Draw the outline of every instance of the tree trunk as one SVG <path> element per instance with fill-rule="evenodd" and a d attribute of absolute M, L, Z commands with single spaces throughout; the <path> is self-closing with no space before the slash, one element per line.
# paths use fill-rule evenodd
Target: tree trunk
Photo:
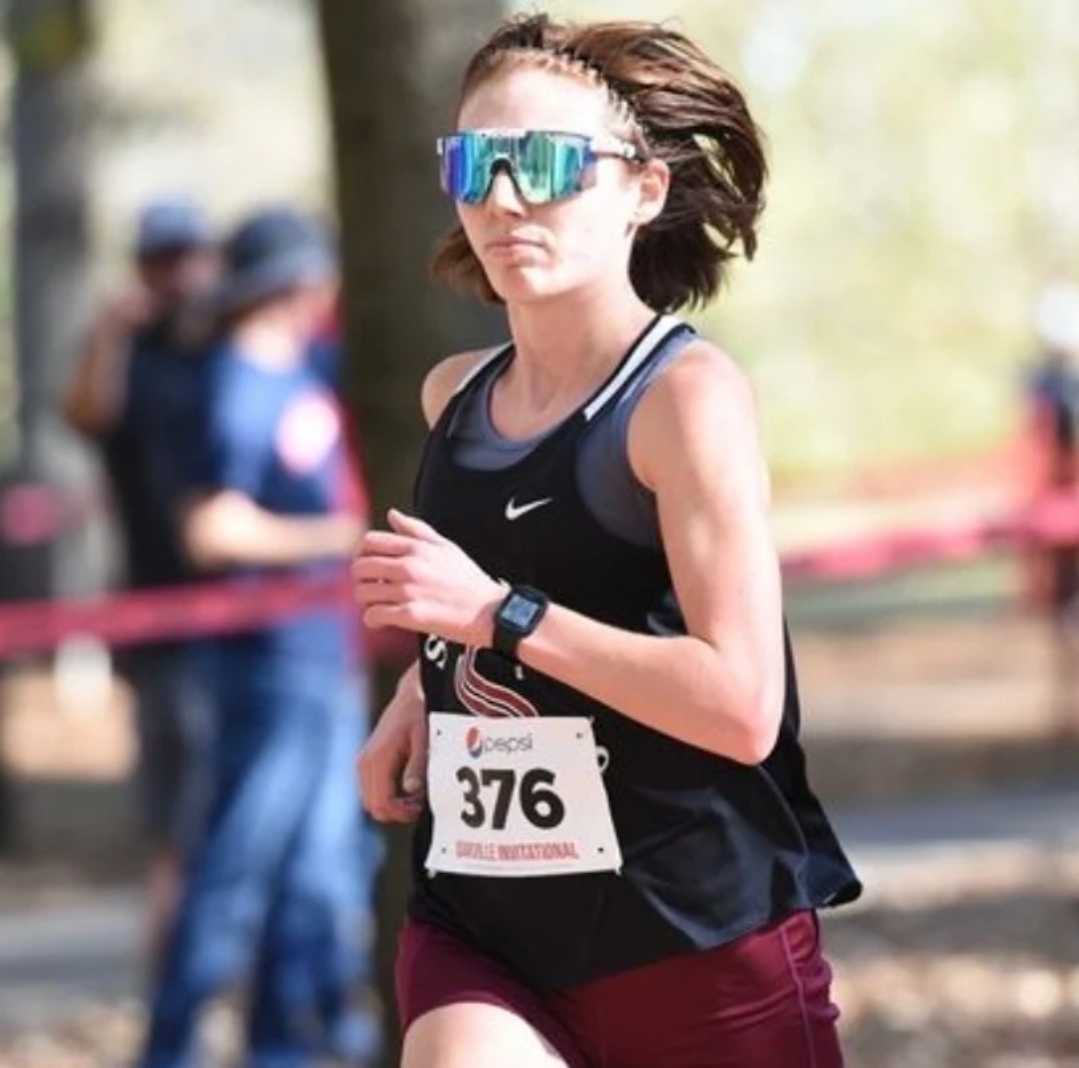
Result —
<path fill-rule="evenodd" d="M 359 3 L 354 0 L 320 0 L 319 7 L 335 145 L 337 194 L 343 233 L 344 307 L 351 407 L 357 422 L 378 524 L 391 504 L 410 508 L 412 483 L 424 436 L 418 395 L 424 373 L 444 354 L 494 342 L 505 336 L 502 315 L 450 296 L 430 283 L 427 268 L 436 238 L 452 221 L 452 207 L 438 190 L 434 139 L 450 125 L 460 76 L 470 51 L 505 13 L 503 0 L 400 0 Z M 407 894 L 407 834 L 392 831 L 387 837 L 388 859 L 381 881 L 378 908 L 380 990 L 386 1012 L 387 1047 L 384 1065 L 398 1064 L 397 1027 L 392 990 L 392 950 Z M 378 683 L 378 708 L 395 680 L 384 672 Z"/>
<path fill-rule="evenodd" d="M 85 492 L 93 471 L 87 451 L 62 422 L 59 405 L 85 321 L 89 261 L 88 176 L 90 98 L 85 64 L 91 47 L 89 0 L 9 0 L 6 33 L 16 72 L 11 108 L 15 194 L 14 243 L 15 337 L 18 395 L 18 469 L 7 476 L 44 487 L 55 501 Z M 0 579 L 6 579 L 0 595 L 12 598 L 70 595 L 92 587 L 91 543 L 84 532 L 73 531 L 31 547 L 7 551 L 7 566 L 0 570 Z"/>
<path fill-rule="evenodd" d="M 89 0 L 9 0 L 6 9 L 6 37 L 15 71 L 10 120 L 14 176 L 13 258 L 15 375 L 17 394 L 17 452 L 13 464 L 0 471 L 0 495 L 4 495 L 5 523 L 20 514 L 23 523 L 31 506 L 57 516 L 57 503 L 84 495 L 94 476 L 88 451 L 77 441 L 59 416 L 59 399 L 69 372 L 83 318 L 89 257 L 88 212 L 88 87 L 85 62 L 90 49 Z M 8 544 L 0 535 L 0 601 L 72 595 L 92 588 L 103 572 L 99 533 L 84 526 L 66 531 L 46 530 L 27 544 Z M 18 834 L 18 816 L 4 768 L 0 766 L 0 849 L 6 849 Z"/>

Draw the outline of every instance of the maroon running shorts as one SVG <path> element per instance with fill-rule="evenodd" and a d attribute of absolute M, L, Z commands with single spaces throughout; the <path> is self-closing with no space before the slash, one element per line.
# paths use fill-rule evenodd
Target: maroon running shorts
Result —
<path fill-rule="evenodd" d="M 539 995 L 494 960 L 434 926 L 407 922 L 399 941 L 396 982 L 402 1033 L 425 1012 L 454 1003 L 477 1002 L 501 1007 L 523 1018 L 555 1048 L 571 1068 L 843 1068 L 836 1028 L 838 1011 L 830 999 L 831 970 L 822 956 L 817 914 L 804 910 L 716 949 L 677 956 L 561 991 Z"/>

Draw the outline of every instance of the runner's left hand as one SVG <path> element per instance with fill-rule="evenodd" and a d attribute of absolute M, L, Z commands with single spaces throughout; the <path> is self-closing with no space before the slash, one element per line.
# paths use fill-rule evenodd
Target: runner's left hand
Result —
<path fill-rule="evenodd" d="M 481 648 L 491 644 L 494 611 L 504 598 L 506 588 L 484 572 L 462 549 L 421 520 L 391 508 L 388 517 L 391 531 L 367 531 L 351 566 L 356 598 L 363 611 L 364 623 L 371 628 L 393 626 L 420 633 L 434 634 L 447 640 Z"/>

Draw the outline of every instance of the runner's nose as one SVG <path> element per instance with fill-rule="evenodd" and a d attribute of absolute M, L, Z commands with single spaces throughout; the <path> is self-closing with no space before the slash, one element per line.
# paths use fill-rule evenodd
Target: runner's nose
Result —
<path fill-rule="evenodd" d="M 497 212 L 517 214 L 522 214 L 528 209 L 514 180 L 508 163 L 501 161 L 494 165 L 491 181 L 485 203 L 488 208 Z"/>

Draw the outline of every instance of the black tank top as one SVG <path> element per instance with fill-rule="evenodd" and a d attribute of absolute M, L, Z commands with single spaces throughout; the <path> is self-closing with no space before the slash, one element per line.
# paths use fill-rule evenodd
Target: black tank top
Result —
<path fill-rule="evenodd" d="M 591 716 L 598 747 L 607 754 L 604 781 L 623 856 L 622 872 L 531 878 L 490 878 L 426 872 L 424 864 L 431 838 L 431 812 L 423 812 L 414 837 L 412 917 L 444 928 L 505 964 L 538 989 L 567 987 L 674 955 L 715 947 L 799 909 L 837 904 L 857 898 L 861 887 L 808 783 L 799 740 L 799 703 L 789 641 L 785 641 L 787 695 L 777 745 L 764 764 L 752 768 L 696 748 L 648 728 L 540 673 L 514 664 L 489 650 L 471 651 L 432 636 L 420 642 L 421 674 L 428 710 L 473 715 L 477 705 L 467 695 L 483 689 L 483 680 L 511 689 L 542 716 Z M 482 367 L 451 400 L 427 442 L 416 484 L 416 511 L 496 578 L 541 588 L 554 602 L 622 629 L 653 634 L 686 633 L 663 552 L 631 544 L 607 531 L 590 513 L 577 487 L 577 454 L 587 433 L 653 360 L 691 328 L 664 316 L 651 324 L 598 393 L 512 467 L 493 471 L 463 468 L 454 461 L 454 415 L 470 394 L 504 369 L 513 355 L 508 349 Z M 526 515 L 515 512 L 523 502 L 549 501 Z M 460 686 L 462 672 L 480 685 Z"/>

